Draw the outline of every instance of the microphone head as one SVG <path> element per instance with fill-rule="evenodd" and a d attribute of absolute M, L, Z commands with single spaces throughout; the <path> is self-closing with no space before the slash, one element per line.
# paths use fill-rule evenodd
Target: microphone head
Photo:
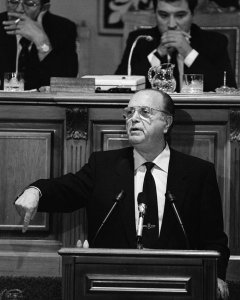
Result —
<path fill-rule="evenodd" d="M 174 202 L 175 200 L 175 196 L 169 191 L 167 191 L 166 194 L 167 199 L 171 202 Z"/>
<path fill-rule="evenodd" d="M 146 213 L 147 205 L 144 203 L 140 203 L 138 207 L 139 213 L 143 213 L 144 215 Z"/>
<path fill-rule="evenodd" d="M 115 199 L 116 202 L 118 202 L 124 198 L 126 194 L 124 190 L 121 190 L 119 194 L 118 193 Z"/>
<path fill-rule="evenodd" d="M 149 35 L 147 35 L 146 38 L 147 41 L 152 41 L 153 39 L 153 37 Z"/>
<path fill-rule="evenodd" d="M 146 194 L 145 196 L 144 192 L 140 192 L 138 195 L 137 199 L 138 205 L 143 204 L 141 203 L 146 204 Z"/>
<path fill-rule="evenodd" d="M 152 41 L 153 39 L 153 37 L 149 35 L 140 35 L 137 37 L 137 41 L 139 39 L 144 39 L 148 41 Z"/>

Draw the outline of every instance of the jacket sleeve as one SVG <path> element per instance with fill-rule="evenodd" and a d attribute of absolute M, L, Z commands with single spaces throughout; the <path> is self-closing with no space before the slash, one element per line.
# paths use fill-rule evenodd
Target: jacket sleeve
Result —
<path fill-rule="evenodd" d="M 224 232 L 223 221 L 223 216 L 221 200 L 216 177 L 214 165 L 213 167 L 212 163 L 206 176 L 205 181 L 203 184 L 201 197 L 200 216 L 200 233 L 199 240 L 201 249 L 211 250 L 215 250 L 219 252 L 221 256 L 218 261 L 218 278 L 225 279 L 226 275 L 226 271 L 230 253 L 228 246 L 228 238 Z"/>
<path fill-rule="evenodd" d="M 57 20 L 54 25 L 54 19 L 51 19 L 51 15 L 46 17 L 48 21 L 43 22 L 44 29 L 50 41 L 52 47 L 52 51 L 39 63 L 38 70 L 38 74 L 40 79 L 41 85 L 49 85 L 49 78 L 54 77 L 76 77 L 78 73 L 78 59 L 76 51 L 76 38 L 77 36 L 76 25 L 72 22 L 66 19 L 62 20 Z"/>
<path fill-rule="evenodd" d="M 40 199 L 39 204 L 38 211 L 51 212 L 70 212 L 78 209 L 85 206 L 91 197 L 93 191 L 95 179 L 95 157 L 93 153 L 90 158 L 88 163 L 86 164 L 75 174 L 69 173 L 60 177 L 52 179 L 41 179 L 31 184 L 31 186 L 35 186 L 41 190 L 42 196 Z"/>

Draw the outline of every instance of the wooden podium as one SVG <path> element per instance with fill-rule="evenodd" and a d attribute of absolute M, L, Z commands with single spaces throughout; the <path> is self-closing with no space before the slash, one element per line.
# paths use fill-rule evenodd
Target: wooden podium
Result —
<path fill-rule="evenodd" d="M 216 300 L 216 263 L 219 256 L 218 252 L 214 251 L 172 250 L 145 250 L 123 249 L 101 249 L 61 248 L 58 253 L 62 256 L 63 296 L 63 300 L 101 299 L 108 300 L 120 299 L 125 300 L 131 299 L 140 300 L 157 299 L 172 300 L 176 299 L 181 300 L 185 299 L 200 300 Z"/>

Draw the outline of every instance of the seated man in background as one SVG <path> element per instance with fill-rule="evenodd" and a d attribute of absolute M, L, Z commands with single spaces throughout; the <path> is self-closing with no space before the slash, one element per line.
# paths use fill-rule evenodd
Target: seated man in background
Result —
<path fill-rule="evenodd" d="M 144 248 L 161 249 L 181 249 L 216 250 L 221 254 L 218 263 L 218 295 L 227 300 L 228 288 L 225 282 L 226 270 L 229 258 L 228 239 L 223 230 L 223 220 L 221 200 L 214 165 L 204 160 L 181 153 L 169 147 L 165 137 L 172 125 L 174 114 L 174 103 L 169 95 L 157 90 L 147 89 L 136 92 L 123 112 L 126 122 L 126 127 L 129 141 L 132 147 L 108 151 L 96 152 L 92 154 L 87 164 L 75 174 L 70 173 L 54 179 L 41 179 L 31 184 L 15 202 L 16 208 L 24 220 L 23 231 L 26 231 L 28 224 L 37 211 L 60 212 L 69 212 L 86 206 L 88 225 L 88 238 L 90 247 L 109 248 L 137 248 L 136 233 L 138 229 L 139 220 L 138 203 L 141 195 L 145 195 L 147 207 L 143 232 L 143 244 Z M 171 205 L 170 192 L 175 198 L 175 203 L 185 229 L 185 235 Z M 109 216 L 101 231 L 97 231 L 113 205 L 117 197 L 119 203 Z"/>
<path fill-rule="evenodd" d="M 229 57 L 227 47 L 228 42 L 226 37 L 220 33 L 203 30 L 196 25 L 192 23 L 194 11 L 197 5 L 197 0 L 154 0 L 154 9 L 156 17 L 157 26 L 153 28 L 136 30 L 130 33 L 127 42 L 126 48 L 123 55 L 122 60 L 115 73 L 122 75 L 127 74 L 127 69 L 129 54 L 133 43 L 139 35 L 147 35 L 153 37 L 152 41 L 148 41 L 144 39 L 139 40 L 134 50 L 131 63 L 132 75 L 142 75 L 147 76 L 148 71 L 151 66 L 158 66 L 162 63 L 167 62 L 175 63 L 174 76 L 177 82 L 177 92 L 181 91 L 181 86 L 182 74 L 204 74 L 204 91 L 213 91 L 218 87 L 223 85 L 224 70 L 227 75 L 227 85 L 231 87 L 236 87 L 236 84 Z M 150 86 L 148 80 L 146 86 Z"/>
<path fill-rule="evenodd" d="M 0 13 L 0 75 L 2 81 L 4 72 L 14 72 L 17 70 L 24 73 L 25 85 L 25 89 L 34 89 L 43 86 L 49 86 L 50 82 L 50 77 L 76 77 L 78 70 L 78 61 L 75 47 L 76 39 L 76 27 L 74 23 L 62 17 L 54 15 L 49 12 L 50 0 L 6 0 L 7 12 Z"/>

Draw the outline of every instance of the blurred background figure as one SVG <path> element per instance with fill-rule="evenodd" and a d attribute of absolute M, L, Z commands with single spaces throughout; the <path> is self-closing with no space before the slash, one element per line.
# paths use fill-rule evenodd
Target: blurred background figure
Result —
<path fill-rule="evenodd" d="M 50 85 L 50 77 L 73 77 L 77 76 L 78 68 L 78 61 L 75 47 L 76 45 L 76 27 L 74 23 L 62 17 L 54 15 L 49 12 L 50 0 L 6 0 L 6 5 L 7 11 L 0 14 L 0 70 L 1 82 L 3 82 L 3 76 L 5 72 L 23 72 L 25 81 L 25 89 L 34 89 Z"/>
<path fill-rule="evenodd" d="M 151 66 L 158 66 L 163 63 L 168 62 L 175 64 L 174 72 L 174 76 L 177 82 L 177 86 L 176 91 L 179 92 L 181 88 L 182 74 L 204 74 L 204 91 L 213 91 L 218 87 L 222 85 L 224 71 L 227 71 L 227 86 L 236 87 L 236 84 L 227 49 L 228 41 L 225 35 L 215 32 L 203 30 L 195 24 L 193 24 L 193 19 L 194 11 L 198 4 L 198 0 L 154 0 L 154 8 L 157 26 L 149 29 L 141 29 L 131 32 L 128 37 L 127 44 L 121 62 L 115 73 L 122 75 L 127 74 L 127 68 L 129 55 L 132 45 L 139 35 L 147 35 L 153 37 L 152 41 L 147 41 L 144 39 L 139 40 L 134 50 L 131 62 L 132 75 L 142 75 L 147 76 L 148 71 Z M 148 80 L 146 86 L 150 86 Z"/>

